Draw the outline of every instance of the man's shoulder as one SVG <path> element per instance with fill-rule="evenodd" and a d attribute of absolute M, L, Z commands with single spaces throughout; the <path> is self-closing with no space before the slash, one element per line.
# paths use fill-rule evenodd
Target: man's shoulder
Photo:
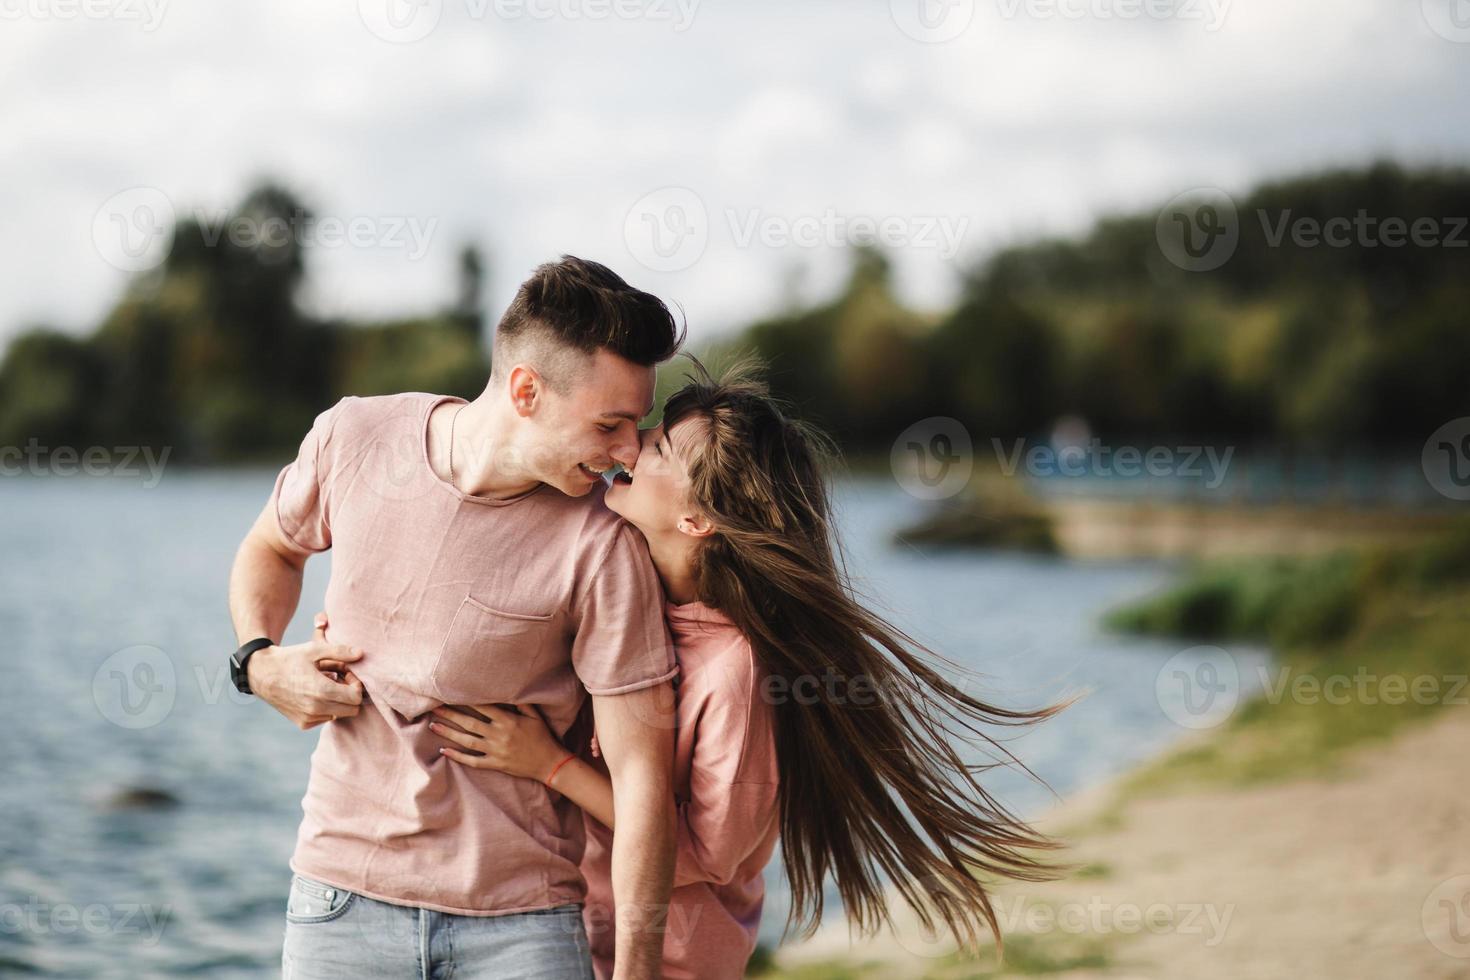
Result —
<path fill-rule="evenodd" d="M 370 396 L 344 396 L 318 416 L 314 425 L 323 444 L 346 450 L 349 456 L 354 455 L 361 442 L 389 443 L 401 452 L 410 453 L 418 446 L 423 434 L 423 422 L 431 406 L 446 396 L 420 392 Z"/>
<path fill-rule="evenodd" d="M 369 426 L 380 425 L 398 420 L 422 418 L 432 405 L 448 396 L 422 392 L 400 393 L 369 396 L 344 396 L 326 411 L 332 418 L 336 426 Z"/>
<path fill-rule="evenodd" d="M 607 484 L 599 482 L 587 494 L 580 497 L 570 497 L 551 490 L 560 499 L 561 505 L 568 513 L 575 516 L 579 523 L 579 538 L 582 549 L 598 556 L 605 556 L 611 551 L 620 538 L 626 537 L 632 544 L 647 551 L 642 538 L 626 520 L 607 506 L 605 499 Z"/>

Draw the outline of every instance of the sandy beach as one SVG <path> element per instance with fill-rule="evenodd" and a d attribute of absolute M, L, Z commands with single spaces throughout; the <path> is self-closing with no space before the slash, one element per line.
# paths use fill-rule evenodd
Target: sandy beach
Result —
<path fill-rule="evenodd" d="M 1008 887 L 998 893 L 997 907 L 1006 935 L 1008 967 L 998 971 L 991 948 L 977 961 L 958 960 L 951 944 L 928 942 L 901 903 L 897 932 L 851 943 L 845 923 L 832 922 L 807 943 L 782 949 L 776 960 L 792 977 L 978 977 L 1039 973 L 1068 978 L 1181 978 L 1226 980 L 1317 977 L 1464 978 L 1470 969 L 1470 710 L 1451 708 L 1400 730 L 1391 740 L 1366 743 L 1345 751 L 1333 773 L 1239 788 L 1195 788 L 1156 796 L 1120 795 L 1117 782 L 1064 801 L 1037 824 L 1068 840 L 1084 871 L 1067 881 Z M 1215 736 L 1190 736 L 1171 752 Z"/>

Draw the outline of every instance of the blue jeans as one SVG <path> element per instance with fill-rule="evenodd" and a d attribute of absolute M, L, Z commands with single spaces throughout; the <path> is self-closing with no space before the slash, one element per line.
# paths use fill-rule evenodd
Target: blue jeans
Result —
<path fill-rule="evenodd" d="M 580 904 L 495 916 L 466 916 L 384 902 L 293 873 L 288 900 L 282 962 L 283 980 L 376 980 L 481 980 L 591 980 L 593 972 Z"/>

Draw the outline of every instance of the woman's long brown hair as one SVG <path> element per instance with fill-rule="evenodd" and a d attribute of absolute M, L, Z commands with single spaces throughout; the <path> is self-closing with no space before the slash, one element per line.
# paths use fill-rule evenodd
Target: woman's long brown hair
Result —
<path fill-rule="evenodd" d="M 1013 710 L 987 703 L 946 679 L 935 664 L 957 668 L 863 606 L 852 589 L 833 529 L 826 471 L 836 454 L 820 432 L 787 414 L 744 364 L 715 379 L 694 359 L 696 375 L 664 405 L 665 430 L 686 419 L 700 419 L 706 431 L 689 442 L 690 501 L 711 519 L 715 530 L 696 554 L 695 571 L 700 601 L 725 613 L 744 632 L 769 679 L 764 692 L 790 691 L 804 677 L 816 697 L 773 696 L 780 783 L 781 850 L 793 900 L 786 932 L 797 926 L 809 937 L 822 921 L 824 880 L 831 873 L 849 917 L 864 935 L 892 922 L 885 898 L 885 876 L 933 933 L 935 912 L 964 949 L 976 950 L 985 926 L 1003 951 L 1003 939 L 985 879 L 1051 880 L 1070 869 L 1046 864 L 1030 853 L 1065 846 L 1028 826 L 988 793 L 977 777 L 1003 763 L 967 764 L 959 747 L 985 745 L 1020 763 L 983 730 L 984 725 L 1025 726 L 1053 716 L 1076 699 L 1033 710 Z"/>

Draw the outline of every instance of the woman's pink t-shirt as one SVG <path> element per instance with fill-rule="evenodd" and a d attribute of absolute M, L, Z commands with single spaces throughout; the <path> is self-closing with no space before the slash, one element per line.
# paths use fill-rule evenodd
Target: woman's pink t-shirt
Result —
<path fill-rule="evenodd" d="M 669 980 L 719 980 L 742 977 L 754 948 L 765 892 L 763 873 L 780 836 L 777 807 L 778 771 L 772 705 L 762 691 L 762 675 L 747 639 L 723 613 L 696 602 L 665 607 L 681 674 L 677 683 L 677 730 L 674 778 L 678 821 L 675 881 L 665 928 L 663 977 Z M 599 980 L 612 975 L 615 936 L 611 876 L 612 831 L 587 815 L 587 849 L 581 866 L 589 886 L 584 916 Z"/>

